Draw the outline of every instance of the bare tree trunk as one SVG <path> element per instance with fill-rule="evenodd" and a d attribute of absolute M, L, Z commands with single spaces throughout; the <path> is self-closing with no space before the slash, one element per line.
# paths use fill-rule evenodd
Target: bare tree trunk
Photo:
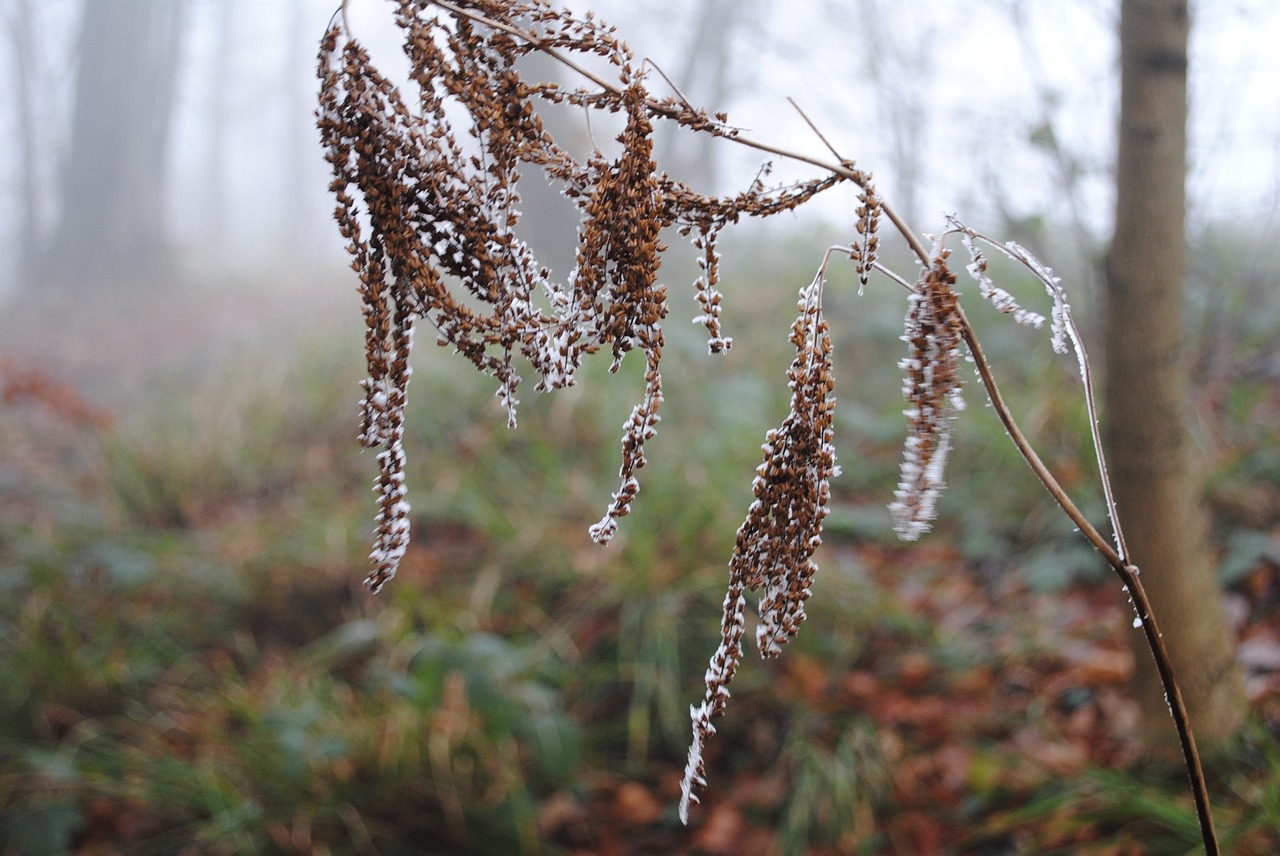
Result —
<path fill-rule="evenodd" d="M 885 3 L 880 0 L 862 0 L 859 4 L 863 24 L 859 29 L 862 36 L 861 48 L 867 55 L 866 71 L 875 87 L 880 125 L 885 128 L 890 142 L 889 167 L 894 182 L 893 193 L 898 210 L 908 223 L 920 223 L 920 196 L 925 179 L 924 140 L 928 130 L 929 95 L 924 89 L 932 71 L 932 54 L 928 47 L 936 38 L 937 28 L 927 15 L 915 22 L 910 35 L 896 31 L 892 15 L 895 2 Z"/>
<path fill-rule="evenodd" d="M 700 0 L 694 13 L 694 28 L 685 48 L 682 66 L 672 71 L 673 80 L 697 106 L 719 109 L 730 102 L 736 88 L 751 86 L 754 73 L 754 63 L 735 62 L 735 40 L 741 32 L 760 23 L 761 5 L 753 0 Z M 709 190 L 716 188 L 718 179 L 715 141 L 710 135 L 680 133 L 676 126 L 663 124 L 659 133 L 662 162 L 668 165 L 672 173 L 684 180 Z"/>
<path fill-rule="evenodd" d="M 1235 733 L 1243 721 L 1244 695 L 1207 545 L 1207 527 L 1186 429 L 1186 376 L 1182 311 L 1185 264 L 1185 209 L 1188 0 L 1123 0 L 1120 29 L 1122 80 L 1115 235 L 1108 259 L 1108 307 L 1106 315 L 1106 432 L 1117 501 L 1133 560 L 1140 568 L 1177 672 L 1193 726 L 1202 742 L 1212 745 Z M 1138 665 L 1136 683 L 1151 741 L 1158 746 L 1174 738 L 1157 673 L 1137 631 L 1132 638 Z"/>
<path fill-rule="evenodd" d="M 284 132 L 285 150 L 288 166 L 284 191 L 286 231 L 283 237 L 289 250 L 295 254 L 302 252 L 304 241 L 309 181 L 306 153 L 314 138 L 314 132 L 309 121 L 313 97 L 309 87 L 300 86 L 299 80 L 311 81 L 297 73 L 299 69 L 308 68 L 313 46 L 312 37 L 307 27 L 306 3 L 302 0 L 290 0 L 287 30 L 286 62 L 282 77 L 288 109 L 284 113 L 285 125 Z"/>
<path fill-rule="evenodd" d="M 43 208 L 40 190 L 39 118 L 36 107 L 36 92 L 40 83 L 36 59 L 38 52 L 31 0 L 16 0 L 7 23 L 11 46 L 11 66 L 18 136 L 20 220 L 18 239 L 17 275 L 21 281 L 29 280 L 37 265 Z"/>
<path fill-rule="evenodd" d="M 227 155 L 228 143 L 226 130 L 233 120 L 230 93 L 232 87 L 234 38 L 238 8 L 237 0 L 221 0 L 213 11 L 212 34 L 213 45 L 212 72 L 209 112 L 210 122 L 206 179 L 207 185 L 207 217 L 206 238 L 221 251 L 225 248 L 231 206 L 228 193 Z"/>
<path fill-rule="evenodd" d="M 164 260 L 167 242 L 163 212 L 166 157 L 177 64 L 177 45 L 186 3 L 181 0 L 117 0 L 111 3 L 84 0 L 70 144 L 61 180 L 59 221 L 51 245 L 46 248 L 45 272 L 51 279 L 77 287 L 88 279 L 134 280 L 156 269 Z"/>

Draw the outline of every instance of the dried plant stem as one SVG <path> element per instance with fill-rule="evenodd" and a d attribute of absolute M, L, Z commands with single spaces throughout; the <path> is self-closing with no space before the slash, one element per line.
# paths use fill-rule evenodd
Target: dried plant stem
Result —
<path fill-rule="evenodd" d="M 787 100 L 819 139 L 833 155 L 843 163 L 847 161 L 834 147 L 821 130 L 810 118 L 806 113 L 792 97 L 788 96 Z"/>
<path fill-rule="evenodd" d="M 1169 654 L 1147 595 L 1142 585 L 1137 567 L 1125 561 L 1102 534 L 1086 518 L 1040 458 L 1018 426 L 1002 397 L 979 341 L 963 310 L 959 310 L 963 336 L 993 407 L 1011 439 L 1036 476 L 1083 535 L 1113 569 L 1131 598 L 1166 694 L 1190 780 L 1207 856 L 1217 856 L 1220 852 L 1209 802 L 1207 784 L 1186 707 Z"/>
<path fill-rule="evenodd" d="M 751 205 L 697 199 L 680 188 L 668 188 L 677 205 L 689 206 L 698 217 L 685 225 L 699 228 L 710 260 L 714 260 L 713 238 L 726 220 L 745 212 L 762 216 L 793 207 L 839 179 L 854 181 L 865 192 L 864 205 L 889 219 L 926 271 L 925 284 L 937 285 L 933 292 L 913 294 L 913 298 L 945 297 L 936 320 L 950 323 L 949 335 L 959 326 L 960 338 L 969 350 L 992 405 L 1015 446 L 1051 496 L 1116 573 L 1130 596 L 1165 690 L 1189 775 L 1206 854 L 1216 856 L 1220 853 L 1208 800 L 1208 791 L 1187 712 L 1170 657 L 1135 566 L 1129 562 L 1111 494 L 1094 411 L 1087 362 L 1070 319 L 1065 319 L 1082 368 L 1094 443 L 1116 542 L 1113 547 L 1081 512 L 1026 439 L 1001 396 L 987 358 L 969 321 L 949 288 L 954 278 L 945 265 L 946 252 L 937 243 L 937 253 L 929 251 L 894 209 L 875 194 L 870 177 L 842 157 L 814 126 L 814 131 L 839 162 L 831 162 L 746 136 L 728 125 L 721 114 L 714 121 L 704 114 L 693 114 L 683 94 L 679 101 L 650 99 L 630 70 L 630 51 L 610 39 L 607 48 L 626 58 L 622 79 L 628 86 L 605 79 L 583 67 L 548 40 L 507 20 L 497 20 L 447 0 L 425 0 L 436 8 L 521 40 L 584 77 L 607 94 L 612 109 L 626 109 L 633 143 L 644 143 L 628 148 L 627 157 L 603 175 L 613 181 L 606 189 L 616 197 L 648 201 L 651 209 L 637 216 L 635 223 L 653 227 L 652 232 L 603 232 L 608 198 L 589 196 L 600 164 L 591 164 L 575 171 L 563 161 L 562 152 L 544 146 L 543 139 L 530 132 L 531 124 L 510 123 L 507 115 L 492 108 L 510 93 L 485 90 L 471 73 L 448 78 L 459 89 L 452 95 L 477 97 L 471 109 L 484 111 L 484 123 L 492 137 L 495 119 L 508 155 L 502 166 L 503 181 L 496 186 L 489 178 L 469 188 L 481 202 L 465 197 L 457 204 L 503 211 L 509 217 L 509 185 L 516 181 L 510 177 L 522 145 L 534 145 L 535 152 L 524 151 L 525 158 L 556 169 L 558 177 L 576 185 L 574 191 L 591 197 L 581 206 L 595 225 L 595 247 L 582 260 L 594 263 L 591 269 L 602 277 L 605 251 L 617 252 L 619 246 L 628 260 L 623 278 L 635 282 L 631 292 L 614 294 L 618 311 L 606 315 L 618 317 L 620 326 L 596 326 L 585 331 L 599 336 L 589 347 L 612 347 L 615 361 L 638 342 L 648 356 L 647 397 L 627 422 L 623 484 L 602 527 L 624 514 L 638 486 L 631 472 L 645 465 L 640 443 L 653 432 L 660 395 L 658 359 L 662 342 L 658 320 L 667 312 L 662 289 L 652 281 L 659 251 L 657 229 L 666 224 L 659 220 L 663 212 L 654 201 L 658 190 L 653 173 L 650 117 L 659 116 L 762 152 L 813 166 L 834 177 L 774 202 L 751 195 Z M 371 183 L 372 198 L 408 198 L 407 190 L 386 177 L 401 177 L 406 160 L 403 154 L 422 142 L 405 106 L 393 98 L 393 88 L 364 66 L 365 57 L 354 43 L 348 46 L 341 62 L 336 58 L 338 32 L 330 31 L 324 53 L 333 66 L 327 67 L 324 92 L 330 93 L 320 124 L 329 129 L 339 202 L 338 218 L 357 256 L 357 271 L 363 266 L 370 306 L 369 321 L 374 349 L 384 349 L 389 313 L 383 292 L 387 284 L 383 258 L 390 250 L 405 272 L 396 281 L 407 281 L 421 274 L 430 249 L 415 246 L 416 235 L 393 233 L 389 248 L 385 233 L 372 248 L 360 239 L 353 201 L 344 188 L 363 179 Z M 781 631 L 770 637 L 773 651 L 803 619 L 803 600 L 809 596 L 808 583 L 812 578 L 812 550 L 819 543 L 820 519 L 826 511 L 826 480 L 835 460 L 829 446 L 829 418 L 832 408 L 828 333 L 818 302 L 825 267 L 833 251 L 828 251 L 811 291 L 806 289 L 794 330 L 797 358 L 791 379 L 797 403 L 805 405 L 805 420 L 790 417 L 780 431 L 771 431 L 760 476 L 760 492 L 765 493 L 795 475 L 786 455 L 773 449 L 774 441 L 803 441 L 820 450 L 819 485 L 809 492 L 818 500 L 808 525 L 783 532 L 794 549 L 791 582 L 768 597 L 787 606 Z M 457 305 L 445 291 L 437 273 L 429 276 L 420 292 L 405 294 L 395 308 L 397 325 L 410 314 L 424 315 L 423 299 L 432 302 L 435 315 L 449 323 L 441 335 L 472 359 L 478 368 L 503 380 L 501 393 L 514 420 L 516 378 L 509 364 L 512 350 L 521 344 L 529 323 L 544 321 L 533 314 L 527 294 L 518 302 L 503 298 L 493 320 L 493 329 L 477 326 L 474 314 Z M 371 379 L 367 403 L 375 419 L 370 425 L 372 446 L 382 441 L 390 447 L 384 454 L 398 453 L 398 434 L 378 430 L 381 425 L 397 426 L 407 377 L 407 342 L 396 342 L 393 362 L 387 353 L 381 354 L 382 372 L 392 378 L 395 395 L 386 395 Z M 703 737 L 715 730 L 708 724 L 727 698 L 726 685 L 736 664 L 735 654 L 714 662 L 709 677 Z M 351 152 L 367 148 L 367 120 L 378 118 L 383 124 L 369 133 L 381 133 L 398 147 L 375 151 L 371 163 L 386 174 L 346 174 Z M 507 226 L 499 225 L 483 236 L 485 246 L 499 247 L 520 276 L 515 280 L 525 292 L 530 292 L 524 255 L 513 256 Z M 761 501 L 739 535 L 744 548 L 759 549 L 759 532 L 773 531 L 772 505 Z M 407 505 L 393 500 L 402 499 L 402 453 L 384 478 L 389 518 L 407 515 Z M 438 166 L 461 163 L 461 151 L 449 137 L 446 143 L 434 143 L 436 160 L 427 165 L 412 163 L 419 180 Z M 368 88 L 362 78 L 348 101 L 338 101 L 339 75 L 350 69 L 369 74 L 375 85 Z M 566 385 L 572 366 L 544 366 L 548 385 Z M 759 587 L 764 581 L 749 561 L 739 572 L 741 586 Z M 456 268 L 444 272 L 455 275 L 475 274 L 459 252 L 444 254 Z M 1015 248 L 1015 258 L 1055 288 L 1050 271 L 1033 264 Z M 426 37 L 415 45 L 422 61 L 434 59 L 433 44 Z M 709 314 L 718 304 L 718 294 L 712 294 L 714 277 L 708 270 L 706 298 Z M 690 753 L 691 784 L 701 783 L 700 758 Z M 740 628 L 733 622 L 735 636 L 726 635 L 723 648 L 739 651 Z M 737 621 L 737 600 L 732 589 L 726 603 L 727 617 Z M 396 211 L 377 209 L 384 225 L 398 225 Z M 489 296 L 488 281 L 474 281 L 476 297 Z M 491 358 L 485 347 L 502 344 L 506 358 Z M 536 361 L 544 357 L 535 338 L 526 349 Z M 434 235 L 436 242 L 448 243 L 458 236 L 447 230 Z M 872 245 L 861 264 L 883 270 L 874 259 Z M 470 222 L 474 219 L 459 207 L 444 212 Z M 445 123 L 443 107 L 436 106 L 435 122 Z M 338 6 L 347 33 L 347 3 Z M 393 561 L 386 574 L 375 581 L 378 586 L 395 570 Z M 582 102 L 599 101 L 595 95 L 580 95 Z M 476 49 L 478 43 L 464 39 L 466 50 Z M 467 55 L 472 64 L 485 53 Z M 877 214 L 872 214 L 870 233 L 874 233 Z M 363 170 L 370 165 L 356 157 Z M 577 360 L 589 345 L 575 352 Z M 353 106 L 357 115 L 343 113 Z M 897 275 L 894 279 L 915 290 Z M 463 79 L 470 82 L 463 92 Z"/>
<path fill-rule="evenodd" d="M 1127 562 L 1085 516 L 1043 462 L 1019 427 L 1000 393 L 990 366 L 975 332 L 962 308 L 957 307 L 962 334 L 993 407 L 1013 443 L 1036 476 L 1086 539 L 1107 562 L 1119 578 L 1132 601 L 1163 686 L 1177 733 L 1191 787 L 1207 856 L 1218 856 L 1221 852 L 1211 811 L 1207 784 L 1190 720 L 1173 665 L 1149 599 L 1141 582 L 1138 568 Z M 928 259 L 928 252 L 919 238 L 906 228 L 888 203 L 882 203 L 883 209 L 922 264 Z M 1119 522 L 1111 505 L 1113 526 L 1120 532 Z M 1098 445 L 1103 481 L 1108 478 Z M 1098 443 L 1095 416 L 1089 415 L 1094 424 L 1094 443 Z M 1119 542 L 1123 544 L 1123 535 L 1118 535 Z"/>
<path fill-rule="evenodd" d="M 615 83 L 597 75 L 554 48 L 545 45 L 543 40 L 533 33 L 489 18 L 481 14 L 458 6 L 446 0 L 428 0 L 432 4 L 457 15 L 501 31 L 525 41 L 601 88 L 618 96 L 623 95 L 623 89 Z M 734 132 L 723 133 L 724 137 L 744 146 L 813 166 L 863 186 L 867 180 L 864 174 L 846 164 L 837 164 Z M 676 112 L 672 105 L 648 98 L 646 105 L 648 110 L 657 115 L 674 118 Z M 884 205 L 885 213 L 904 236 L 910 233 L 906 222 Z M 912 250 L 920 246 L 917 240 Z"/>
<path fill-rule="evenodd" d="M 338 14 L 340 14 L 344 30 L 349 33 L 351 30 L 348 15 L 348 0 L 341 0 Z"/>
<path fill-rule="evenodd" d="M 622 88 L 599 76 L 575 62 L 562 52 L 551 47 L 542 39 L 532 32 L 497 21 L 481 14 L 456 5 L 445 0 L 429 0 L 432 4 L 448 11 L 453 14 L 487 26 L 521 39 L 602 88 L 620 96 L 623 92 Z"/>

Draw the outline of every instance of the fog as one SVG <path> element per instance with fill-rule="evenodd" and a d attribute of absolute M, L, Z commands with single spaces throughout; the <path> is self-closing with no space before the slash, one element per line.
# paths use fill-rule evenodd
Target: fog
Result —
<path fill-rule="evenodd" d="M 994 229 L 1033 218 L 1071 231 L 1074 240 L 1104 241 L 1108 228 L 1116 88 L 1115 3 L 1092 0 L 1048 5 L 999 0 L 944 4 L 929 0 L 825 2 L 737 4 L 719 43 L 697 42 L 702 3 L 600 0 L 592 7 L 616 24 L 634 50 L 675 81 L 693 101 L 728 110 L 735 124 L 778 144 L 829 158 L 828 150 L 785 99 L 792 96 L 841 154 L 876 174 L 883 192 L 922 232 L 937 228 L 945 211 Z M 179 271 L 247 273 L 343 265 L 313 121 L 315 46 L 336 6 L 332 0 L 256 4 L 235 0 L 187 0 L 175 28 L 175 75 L 164 157 L 162 234 Z M 1264 1 L 1193 3 L 1192 223 L 1238 222 L 1269 229 L 1276 217 L 1280 58 L 1269 47 L 1280 35 L 1280 9 Z M 0 246 L 5 250 L 0 285 L 13 301 L 39 290 L 40 271 L 29 263 L 55 236 L 71 144 L 82 3 L 73 0 L 6 0 L 6 63 L 15 82 L 0 98 Z M 404 75 L 388 2 L 351 0 L 352 27 L 393 75 Z M 714 183 L 726 191 L 744 186 L 760 168 L 760 154 L 720 145 L 714 152 Z M 818 210 L 834 224 L 846 215 L 848 197 L 834 197 Z M 121 166 L 102 161 L 95 168 L 109 172 Z"/>
<path fill-rule="evenodd" d="M 397 852 L 572 853 L 943 852 L 945 844 L 994 852 L 1068 852 L 1116 836 L 1111 852 L 1142 852 L 1167 830 L 1163 852 L 1190 852 L 1195 825 L 1177 777 L 1140 755 L 1148 730 L 1131 704 L 1130 601 L 1017 456 L 982 387 L 953 355 L 953 315 L 901 310 L 951 299 L 940 269 L 928 302 L 877 276 L 859 298 L 851 263 L 836 253 L 790 337 L 797 290 L 809 282 L 826 246 L 854 236 L 855 188 L 838 186 L 803 209 L 731 229 L 722 242 L 726 333 L 741 344 L 712 360 L 703 321 L 720 306 L 710 286 L 695 301 L 688 243 L 662 259 L 672 307 L 659 336 L 647 277 L 603 313 L 566 298 L 598 351 L 575 388 L 541 396 L 529 371 L 516 432 L 493 389 L 420 324 L 412 368 L 366 333 L 315 124 L 317 47 L 341 0 L 0 0 L 0 304 L 0 664 L 0 852 Z M 940 231 L 949 212 L 987 234 L 1020 241 L 1065 277 L 1085 339 L 1102 337 L 1097 308 L 1113 203 L 1119 0 L 572 0 L 615 22 L 661 96 L 674 89 L 758 139 L 824 160 L 855 160 L 915 232 Z M 1280 664 L 1280 360 L 1275 343 L 1280 273 L 1280 5 L 1274 0 L 1193 0 L 1190 213 L 1184 360 L 1147 359 L 1145 367 L 1187 372 L 1193 437 L 1256 729 L 1211 765 L 1230 853 L 1275 853 Z M 725 561 L 759 533 L 759 508 L 811 553 L 828 509 L 820 597 L 789 657 L 745 673 L 708 764 L 714 782 L 689 829 L 674 823 L 692 703 L 702 698 L 721 613 L 746 614 L 724 595 Z M 1105 520 L 1075 361 L 1051 354 L 1050 335 L 1013 326 L 977 299 L 974 323 L 1004 394 L 1046 465 L 1094 522 Z M 658 129 L 655 160 L 700 191 L 741 192 L 763 171 L 760 151 Z M 939 479 L 960 372 L 969 387 L 934 536 L 911 550 L 893 541 L 887 504 L 914 470 Z M 574 261 L 575 210 L 544 183 L 524 174 L 522 230 L 559 278 Z M 350 27 L 393 81 L 408 76 L 389 0 L 347 0 Z M 660 348 L 666 397 L 638 502 L 609 549 L 590 543 L 589 525 L 633 488 L 639 442 L 654 432 Z M 542 349 L 543 379 L 564 368 L 568 327 L 552 330 L 504 295 L 501 336 Z M 613 147 L 616 124 L 548 108 L 557 142 Z M 733 571 L 735 581 L 802 603 L 811 577 Z M 394 588 L 375 600 L 359 585 L 373 557 L 403 559 Z M 879 258 L 909 282 L 916 266 L 886 223 Z M 1051 311 L 1040 283 L 1004 281 L 1031 310 Z M 394 317 L 365 316 L 384 332 L 415 308 L 402 280 Z M 1107 341 L 1159 342 L 1142 316 Z M 815 176 L 814 168 L 775 158 L 773 180 Z M 1173 429 L 1169 409 L 1112 421 Z M 1109 390 L 1168 389 L 1144 370 Z M 532 56 L 520 61 L 574 86 L 573 73 Z M 828 495 L 829 439 L 846 470 Z M 1192 675 L 1219 669 L 1218 655 L 1190 659 Z M 1162 471 L 1173 459 L 1133 442 Z M 1142 237 L 1118 246 L 1169 247 Z"/>

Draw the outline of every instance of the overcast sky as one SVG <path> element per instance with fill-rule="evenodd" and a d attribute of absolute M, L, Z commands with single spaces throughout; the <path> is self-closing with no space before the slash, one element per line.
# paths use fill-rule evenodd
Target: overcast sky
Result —
<path fill-rule="evenodd" d="M 784 99 L 794 96 L 843 154 L 876 173 L 884 195 L 917 214 L 921 231 L 937 228 L 942 213 L 954 211 L 978 225 L 992 225 L 1000 213 L 1062 221 L 1074 218 L 1099 237 L 1105 236 L 1111 201 L 1109 185 L 1117 91 L 1114 0 L 794 0 L 785 4 L 760 0 L 742 5 L 750 12 L 735 42 L 735 71 L 742 82 L 727 107 L 733 121 L 757 136 L 822 155 L 826 150 Z M 241 247 L 246 257 L 268 250 L 288 218 L 322 249 L 339 247 L 312 120 L 314 47 L 337 3 L 333 0 L 263 3 L 240 0 L 193 0 L 185 69 L 179 88 L 172 165 L 173 226 L 181 241 L 194 248 L 208 244 L 211 186 L 221 186 L 236 217 L 224 239 Z M 1275 226 L 1280 125 L 1280 5 L 1271 0 L 1204 0 L 1194 3 L 1192 193 L 1194 222 L 1218 219 Z M 692 45 L 691 0 L 579 0 L 615 22 L 634 51 L 666 69 L 680 68 Z M 56 154 L 67 122 L 76 0 L 49 0 L 36 6 L 45 52 L 39 63 L 49 152 Z M 225 135 L 234 155 L 218 175 L 209 170 L 216 20 L 228 10 L 236 39 L 229 59 Z M 352 26 L 389 67 L 404 67 L 385 0 L 351 0 Z M 304 212 L 287 216 L 281 205 L 295 163 L 310 177 Z M 745 150 L 728 160 L 725 189 L 740 188 L 752 179 L 761 157 Z M 0 160 L 2 210 L 12 211 L 18 179 L 15 162 Z M 0 138 L 13 133 L 14 104 L 11 93 L 0 95 Z M 903 184 L 904 162 L 921 171 L 914 192 Z M 15 224 L 0 219 L 0 240 L 11 241 Z M 839 217 L 845 203 L 834 201 L 827 213 Z"/>

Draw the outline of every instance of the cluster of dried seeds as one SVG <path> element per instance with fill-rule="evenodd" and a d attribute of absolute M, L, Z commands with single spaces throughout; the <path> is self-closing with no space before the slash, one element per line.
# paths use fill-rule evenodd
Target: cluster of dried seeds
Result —
<path fill-rule="evenodd" d="M 703 253 L 696 261 L 701 272 L 695 283 L 696 297 L 703 314 L 693 318 L 694 323 L 702 324 L 708 332 L 708 353 L 716 354 L 726 351 L 732 346 L 733 338 L 723 336 L 720 325 L 722 295 L 718 290 L 720 257 L 716 245 L 717 232 L 711 231 L 698 232 L 693 241 L 693 247 Z"/>
<path fill-rule="evenodd" d="M 734 139 L 738 134 L 723 114 L 708 114 L 679 97 L 655 97 L 646 90 L 643 71 L 613 30 L 588 13 L 582 18 L 538 0 L 397 0 L 397 17 L 416 92 L 410 107 L 338 18 L 321 43 L 319 127 L 333 173 L 334 213 L 361 281 L 367 363 L 360 434 L 363 445 L 379 449 L 378 512 L 369 586 L 375 592 L 394 576 L 409 542 L 404 423 L 415 323 L 425 319 L 437 339 L 494 380 L 510 426 L 516 426 L 520 360 L 536 372 L 538 392 L 572 386 L 585 357 L 604 351 L 616 372 L 632 350 L 644 354 L 644 394 L 623 423 L 619 488 L 590 535 L 608 543 L 639 492 L 646 442 L 655 435 L 662 401 L 663 322 L 669 311 L 666 287 L 657 280 L 668 226 L 691 238 L 701 270 L 693 289 L 711 354 L 728 351 L 733 341 L 722 332 L 718 236 L 743 216 L 761 217 L 790 210 L 847 179 L 861 187 L 854 242 L 833 251 L 849 254 L 862 285 L 878 265 L 878 227 L 884 208 L 869 176 L 846 162 L 821 179 L 769 188 L 760 177 L 736 197 L 702 195 L 659 170 L 653 159 L 654 121 L 672 121 L 691 131 Z M 759 592 L 756 640 L 763 657 L 776 656 L 804 621 L 836 467 L 832 441 L 834 394 L 831 341 L 822 306 L 826 260 L 802 294 L 790 337 L 797 354 L 788 372 L 791 407 L 781 426 L 768 432 L 753 487 L 755 498 L 737 535 L 723 608 L 720 644 L 709 663 L 704 701 L 692 708 L 693 730 L 680 809 L 683 818 L 706 780 L 703 753 L 742 657 L 748 592 Z M 899 537 L 913 541 L 929 529 L 941 488 L 955 411 L 963 407 L 958 367 L 964 322 L 942 238 L 959 233 L 984 297 L 1023 324 L 1043 322 L 991 283 L 977 241 L 986 239 L 952 219 L 934 246 L 908 299 L 904 393 L 909 430 L 892 515 Z M 515 230 L 520 221 L 520 176 L 540 173 L 558 186 L 579 212 L 576 263 L 564 282 L 553 281 Z M 539 111 L 559 103 L 624 116 L 619 154 L 575 158 L 549 135 Z M 1054 300 L 1055 347 L 1079 340 L 1056 277 L 1017 245 L 996 245 L 1042 280 Z M 532 51 L 545 51 L 589 81 L 577 88 L 525 78 L 516 62 Z M 605 61 L 608 80 L 575 64 L 582 55 Z"/>
<path fill-rule="evenodd" d="M 855 228 L 858 236 L 851 248 L 850 258 L 854 261 L 861 291 L 867 285 L 870 275 L 877 261 L 879 240 L 877 233 L 881 212 L 881 201 L 871 180 L 870 173 L 865 176 L 859 196 L 860 205 L 856 211 L 857 218 Z"/>
<path fill-rule="evenodd" d="M 379 451 L 379 510 L 368 586 L 376 592 L 395 574 L 410 537 L 402 431 L 415 320 L 424 318 L 434 329 L 438 344 L 450 347 L 495 381 L 511 427 L 516 421 L 520 357 L 537 373 L 539 391 L 571 386 L 585 357 L 602 349 L 612 355 L 614 371 L 633 349 L 645 354 L 645 391 L 623 426 L 619 488 L 590 535 L 607 543 L 639 491 L 638 471 L 645 465 L 644 443 L 655 434 L 662 397 L 662 322 L 668 312 L 666 289 L 656 278 L 665 247 L 658 236 L 669 225 L 694 234 L 705 268 L 695 287 L 713 353 L 725 350 L 731 340 L 721 334 L 716 234 L 742 216 L 764 216 L 793 208 L 841 181 L 836 175 L 787 187 L 766 188 L 759 182 L 737 197 L 703 196 L 659 171 L 653 161 L 653 120 L 662 118 L 699 132 L 734 136 L 723 115 L 711 116 L 674 97 L 652 98 L 628 48 L 591 14 L 579 17 L 544 2 L 399 0 L 396 15 L 416 92 L 411 106 L 373 64 L 366 50 L 336 19 L 321 43 L 319 129 L 333 173 L 334 212 L 361 280 L 369 373 L 362 403 L 361 442 Z M 553 281 L 515 229 L 520 219 L 520 175 L 541 170 L 580 211 L 576 265 L 564 283 Z M 539 108 L 564 103 L 626 116 L 619 155 L 575 159 L 546 132 Z M 515 63 L 534 49 L 603 58 L 614 73 L 614 82 L 590 76 L 591 85 L 577 88 L 525 79 Z"/>
<path fill-rule="evenodd" d="M 797 353 L 787 373 L 791 394 L 790 411 L 779 428 L 768 431 L 753 486 L 755 498 L 739 531 L 730 565 L 730 581 L 723 607 L 721 643 L 712 657 L 705 678 L 707 689 L 703 703 L 692 708 L 693 736 L 682 786 L 681 817 L 687 818 L 688 807 L 706 780 L 701 750 L 715 730 L 711 720 L 724 712 L 729 696 L 728 687 L 741 660 L 747 590 L 760 592 L 756 638 L 762 657 L 774 657 L 798 631 L 817 567 L 812 557 L 821 542 L 822 523 L 828 513 L 831 478 L 838 474 L 833 445 L 834 382 L 831 338 L 822 310 L 822 272 L 800 293 L 799 312 L 790 334 Z"/>
<path fill-rule="evenodd" d="M 909 296 L 902 340 L 908 344 L 910 354 L 899 363 L 905 374 L 903 392 L 911 406 L 905 412 L 909 426 L 900 471 L 900 482 L 890 509 L 895 530 L 902 540 L 915 540 L 929 530 L 936 513 L 936 502 L 944 486 L 945 461 L 949 451 L 954 413 L 964 407 L 959 369 L 962 336 L 954 274 L 947 267 L 948 250 L 936 239 L 930 258 Z"/>

